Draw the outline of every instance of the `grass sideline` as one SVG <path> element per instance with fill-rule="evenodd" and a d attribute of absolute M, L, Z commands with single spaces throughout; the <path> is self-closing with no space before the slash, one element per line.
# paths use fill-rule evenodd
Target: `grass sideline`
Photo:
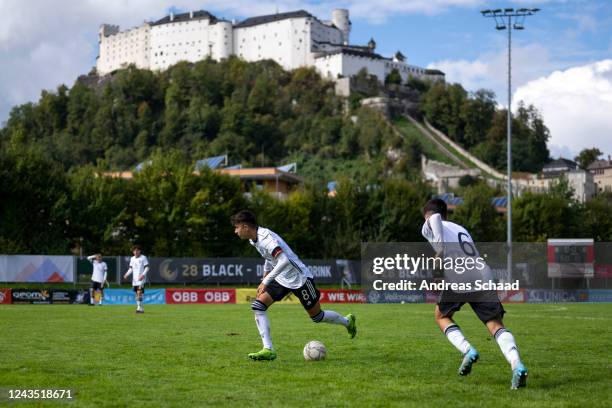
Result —
<path fill-rule="evenodd" d="M 610 383 L 612 352 L 607 328 L 612 322 L 612 304 L 507 305 L 506 323 L 515 335 L 523 357 L 530 371 L 527 389 L 510 391 L 510 369 L 495 343 L 468 307 L 457 314 L 456 319 L 471 342 L 482 354 L 469 377 L 459 377 L 456 372 L 461 356 L 445 339 L 433 323 L 433 305 L 324 305 L 343 313 L 353 312 L 357 315 L 358 335 L 353 341 L 349 339 L 344 328 L 325 324 L 313 324 L 300 306 L 278 305 L 270 309 L 272 332 L 279 358 L 273 362 L 255 362 L 247 360 L 246 353 L 258 350 L 261 345 L 249 305 L 146 305 L 144 315 L 135 315 L 133 306 L 27 305 L 0 305 L 0 389 L 69 388 L 76 391 L 75 406 L 109 407 L 120 406 L 184 407 L 189 406 L 416 406 L 421 407 L 454 406 L 604 406 L 612 400 Z M 302 346 L 313 338 L 322 341 L 328 347 L 328 359 L 321 362 L 305 362 L 302 357 Z M 59 406 L 57 401 L 19 403 L 14 406 Z"/>

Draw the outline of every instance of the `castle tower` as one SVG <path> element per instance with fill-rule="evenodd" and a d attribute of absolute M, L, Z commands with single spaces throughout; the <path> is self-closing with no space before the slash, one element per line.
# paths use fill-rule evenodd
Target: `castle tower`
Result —
<path fill-rule="evenodd" d="M 342 33 L 343 41 L 343 45 L 349 45 L 349 36 L 351 28 L 351 23 L 349 19 L 349 13 L 348 9 L 334 9 L 332 12 L 332 22 Z"/>
<path fill-rule="evenodd" d="M 233 27 L 231 22 L 222 20 L 211 26 L 213 31 L 213 53 L 212 57 L 217 60 L 229 58 L 233 53 Z"/>

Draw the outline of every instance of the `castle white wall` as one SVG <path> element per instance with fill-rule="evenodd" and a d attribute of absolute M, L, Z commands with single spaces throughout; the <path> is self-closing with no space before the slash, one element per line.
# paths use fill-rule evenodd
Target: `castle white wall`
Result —
<path fill-rule="evenodd" d="M 121 32 L 119 32 L 117 26 L 103 26 L 100 30 L 100 53 L 96 64 L 96 68 L 99 73 L 104 74 L 127 66 L 133 64 L 139 68 L 146 69 L 150 68 L 150 39 L 151 27 L 148 23 L 141 26 Z"/>
<path fill-rule="evenodd" d="M 307 18 L 294 18 L 247 27 L 234 28 L 234 53 L 239 57 L 247 61 L 258 61 L 264 59 L 272 59 L 285 68 L 289 70 L 306 65 L 309 51 L 307 35 L 309 23 Z"/>
<path fill-rule="evenodd" d="M 343 61 L 342 54 L 333 54 L 316 58 L 314 61 L 315 68 L 319 73 L 322 77 L 332 80 L 336 79 L 343 74 Z"/>
<path fill-rule="evenodd" d="M 403 82 L 407 81 L 410 76 L 423 79 L 440 79 L 440 76 L 435 76 L 427 75 L 425 69 L 404 63 L 385 59 L 367 57 L 344 53 L 336 53 L 315 58 L 314 66 L 322 76 L 331 79 L 335 79 L 341 76 L 355 76 L 361 69 L 366 68 L 369 74 L 374 75 L 382 82 L 393 69 L 397 69 L 401 76 Z"/>
<path fill-rule="evenodd" d="M 385 69 L 384 60 L 370 58 L 347 54 L 337 53 L 316 58 L 315 67 L 322 76 L 330 79 L 334 79 L 340 76 L 355 76 L 361 69 L 366 68 L 369 74 L 375 75 L 380 81 L 384 81 L 385 75 Z"/>
<path fill-rule="evenodd" d="M 156 70 L 163 70 L 180 61 L 196 62 L 204 59 L 212 54 L 212 49 L 209 19 L 195 19 L 197 20 L 181 21 L 151 26 L 151 69 Z"/>

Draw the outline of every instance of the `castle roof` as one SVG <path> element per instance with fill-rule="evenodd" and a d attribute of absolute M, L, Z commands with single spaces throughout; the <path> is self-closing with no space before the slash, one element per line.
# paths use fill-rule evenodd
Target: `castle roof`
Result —
<path fill-rule="evenodd" d="M 266 15 L 248 18 L 239 23 L 234 26 L 236 28 L 241 28 L 253 26 L 292 18 L 304 18 L 313 17 L 311 14 L 304 10 L 296 11 Z"/>
<path fill-rule="evenodd" d="M 612 168 L 612 160 L 596 160 L 587 167 L 588 171 L 589 170 L 605 169 Z"/>
<path fill-rule="evenodd" d="M 193 17 L 190 12 L 185 13 L 175 14 L 174 13 L 172 21 L 170 15 L 166 16 L 161 19 L 151 23 L 152 26 L 185 21 L 196 20 L 207 19 L 211 20 L 211 23 L 215 23 L 218 19 L 216 17 L 207 11 L 203 10 L 193 11 Z"/>
<path fill-rule="evenodd" d="M 330 55 L 342 54 L 368 58 L 372 59 L 389 60 L 389 58 L 386 58 L 376 53 L 365 51 L 360 50 L 353 47 L 343 47 L 336 50 L 320 53 L 322 54 L 317 56 L 314 58 L 319 58 L 324 57 Z"/>
<path fill-rule="evenodd" d="M 558 158 L 544 165 L 543 168 L 544 171 L 550 170 L 552 171 L 560 169 L 568 170 L 572 170 L 577 169 L 578 166 L 576 162 L 562 157 Z"/>
<path fill-rule="evenodd" d="M 425 72 L 428 75 L 445 75 L 444 72 L 441 71 L 437 69 L 426 69 Z"/>

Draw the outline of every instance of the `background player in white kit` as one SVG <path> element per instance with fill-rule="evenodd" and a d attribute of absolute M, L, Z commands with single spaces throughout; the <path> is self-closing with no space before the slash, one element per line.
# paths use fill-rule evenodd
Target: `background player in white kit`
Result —
<path fill-rule="evenodd" d="M 123 278 L 125 279 L 130 275 L 132 275 L 132 286 L 136 296 L 137 308 L 136 313 L 144 313 L 143 304 L 144 286 L 149 268 L 148 258 L 142 254 L 142 248 L 138 245 L 134 245 L 132 249 L 133 255 L 130 260 L 129 267 Z"/>
<path fill-rule="evenodd" d="M 454 312 L 459 311 L 463 304 L 468 302 L 481 321 L 485 324 L 490 333 L 494 337 L 507 361 L 511 364 L 512 372 L 511 388 L 515 389 L 526 386 L 527 369 L 521 361 L 514 337 L 504 326 L 502 320 L 505 311 L 495 292 L 483 293 L 458 293 L 450 291 L 443 291 L 435 308 L 435 321 L 448 339 L 464 356 L 459 369 L 459 375 L 466 375 L 470 373 L 472 366 L 478 359 L 479 355 L 475 348 L 467 341 L 458 325 L 452 319 Z M 477 254 L 472 238 L 466 229 L 457 224 L 447 221 L 447 205 L 442 199 L 431 199 L 422 210 L 425 222 L 422 228 L 422 234 L 432 245 L 438 256 L 443 256 L 443 248 L 447 246 L 461 248 L 467 256 L 472 256 Z"/>
<path fill-rule="evenodd" d="M 273 360 L 277 357 L 272 344 L 267 309 L 271 304 L 284 298 L 287 294 L 292 293 L 298 298 L 314 323 L 323 322 L 342 325 L 347 328 L 350 338 L 354 338 L 356 334 L 355 315 L 349 314 L 345 317 L 333 311 L 322 311 L 319 303 L 320 293 L 314 283 L 312 275 L 308 269 L 281 237 L 269 229 L 258 226 L 255 215 L 251 211 L 243 210 L 231 217 L 231 221 L 235 229 L 235 233 L 242 239 L 248 239 L 265 260 L 264 267 L 264 277 L 257 290 L 257 298 L 252 304 L 256 322 L 263 344 L 263 349 L 258 352 L 248 354 L 250 359 L 257 360 Z"/>
<path fill-rule="evenodd" d="M 102 260 L 102 256 L 99 252 L 95 254 L 87 257 L 87 260 L 93 264 L 93 270 L 91 278 L 92 284 L 90 292 L 90 305 L 95 305 L 96 299 L 99 299 L 97 304 L 102 305 L 104 284 L 107 278 L 107 264 Z"/>

